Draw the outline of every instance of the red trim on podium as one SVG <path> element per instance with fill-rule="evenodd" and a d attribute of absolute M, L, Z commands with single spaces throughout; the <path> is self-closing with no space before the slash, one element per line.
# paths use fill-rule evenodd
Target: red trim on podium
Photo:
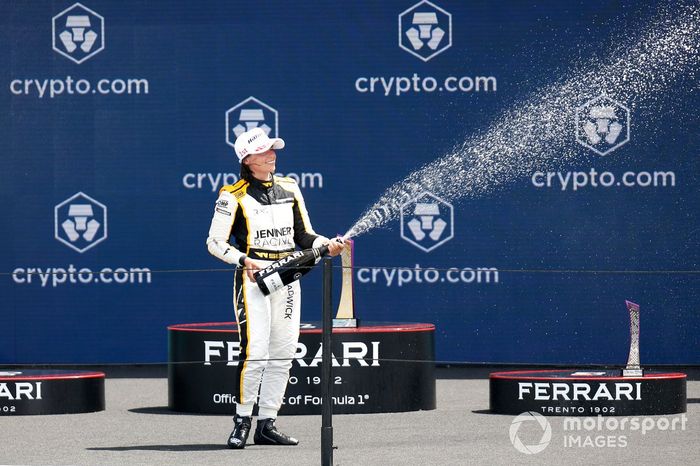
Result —
<path fill-rule="evenodd" d="M 571 381 L 591 381 L 621 381 L 638 380 L 661 379 L 682 379 L 688 376 L 683 373 L 652 373 L 640 377 L 604 376 L 585 376 L 549 377 L 545 376 L 537 377 L 536 374 L 574 372 L 584 372 L 584 370 L 578 369 L 572 369 L 568 370 L 535 370 L 515 371 L 497 372 L 489 374 L 489 378 L 513 380 L 531 380 L 554 381 L 558 380 Z M 594 368 L 585 372 L 597 372 Z"/>
<path fill-rule="evenodd" d="M 76 379 L 99 378 L 104 378 L 105 374 L 101 372 L 85 372 L 87 373 L 73 372 L 75 373 L 57 374 L 49 374 L 43 375 L 39 374 L 31 375 L 5 376 L 0 376 L 0 381 L 14 381 L 40 380 L 38 381 L 47 380 Z M 11 372 L 14 370 L 9 370 L 6 372 Z M 24 372 L 20 370 L 19 372 Z"/>
<path fill-rule="evenodd" d="M 409 332 L 426 332 L 435 331 L 435 325 L 426 323 L 374 323 L 368 322 L 356 328 L 351 328 L 337 327 L 333 329 L 333 333 L 386 333 Z M 210 323 L 193 323 L 172 325 L 167 327 L 168 330 L 176 331 L 197 332 L 213 332 L 238 333 L 236 326 L 236 322 L 212 322 Z M 322 328 L 301 328 L 300 333 L 322 333 Z M 223 327 L 228 326 L 234 328 L 210 328 L 213 327 Z"/>

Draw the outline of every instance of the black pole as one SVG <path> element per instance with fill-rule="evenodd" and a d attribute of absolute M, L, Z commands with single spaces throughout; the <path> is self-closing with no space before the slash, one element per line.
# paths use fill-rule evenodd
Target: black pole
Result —
<path fill-rule="evenodd" d="M 333 466 L 333 439 L 332 416 L 332 381 L 331 346 L 332 324 L 332 259 L 328 257 L 323 259 L 323 295 L 322 320 L 323 324 L 322 335 L 322 366 L 321 370 L 322 394 L 322 427 L 321 438 L 322 444 L 321 448 L 322 462 L 323 466 Z"/>

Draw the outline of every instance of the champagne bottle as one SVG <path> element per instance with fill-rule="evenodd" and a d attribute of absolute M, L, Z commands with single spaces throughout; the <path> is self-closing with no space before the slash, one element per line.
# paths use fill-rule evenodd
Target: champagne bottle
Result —
<path fill-rule="evenodd" d="M 265 268 L 254 273 L 254 277 L 259 287 L 264 295 L 268 295 L 297 280 L 310 271 L 320 258 L 328 253 L 328 245 L 323 245 L 322 247 L 297 251 L 271 264 Z"/>

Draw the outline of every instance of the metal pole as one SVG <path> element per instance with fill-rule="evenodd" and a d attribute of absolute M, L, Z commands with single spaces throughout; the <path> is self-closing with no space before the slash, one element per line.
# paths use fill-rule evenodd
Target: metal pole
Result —
<path fill-rule="evenodd" d="M 322 336 L 322 368 L 321 372 L 322 404 L 322 427 L 321 438 L 322 444 L 321 448 L 322 462 L 323 466 L 333 466 L 333 439 L 332 416 L 332 376 L 331 351 L 332 317 L 332 259 L 328 257 L 323 259 L 323 298 L 322 319 L 323 323 Z"/>

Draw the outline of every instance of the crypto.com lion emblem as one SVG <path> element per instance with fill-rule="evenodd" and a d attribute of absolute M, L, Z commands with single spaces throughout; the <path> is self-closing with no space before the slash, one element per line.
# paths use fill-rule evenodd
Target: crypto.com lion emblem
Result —
<path fill-rule="evenodd" d="M 630 111 L 626 106 L 606 96 L 600 96 L 587 102 L 576 110 L 576 136 L 577 142 L 602 156 L 609 154 L 630 140 Z"/>

